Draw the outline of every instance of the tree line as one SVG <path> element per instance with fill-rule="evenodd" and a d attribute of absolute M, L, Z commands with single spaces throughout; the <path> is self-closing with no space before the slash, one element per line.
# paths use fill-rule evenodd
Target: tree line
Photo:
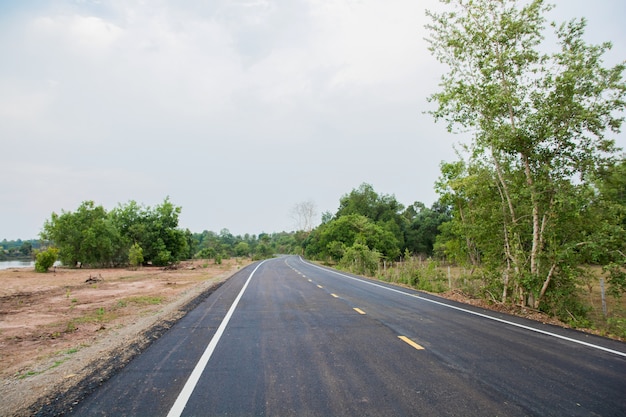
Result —
<path fill-rule="evenodd" d="M 36 239 L 26 240 L 24 241 L 20 239 L 12 240 L 3 239 L 0 243 L 0 261 L 28 259 L 32 258 L 33 250 L 39 249 L 41 243 Z"/>
<path fill-rule="evenodd" d="M 334 214 L 327 212 L 322 215 L 322 224 L 311 231 L 303 243 L 304 253 L 307 257 L 337 264 L 341 266 L 355 265 L 358 272 L 371 274 L 377 269 L 380 262 L 397 260 L 406 254 L 415 255 L 432 256 L 439 227 L 443 223 L 450 220 L 450 208 L 436 202 L 430 209 L 420 202 L 416 202 L 406 208 L 391 195 L 377 193 L 370 184 L 364 183 L 341 198 L 338 210 Z"/>
<path fill-rule="evenodd" d="M 161 204 L 154 207 L 145 206 L 133 201 L 119 205 L 110 211 L 92 201 L 83 201 L 75 211 L 63 211 L 59 214 L 55 213 L 44 223 L 41 240 L 48 248 L 38 252 L 36 265 L 44 272 L 58 259 L 66 266 L 104 267 L 137 266 L 144 265 L 165 266 L 193 258 L 212 259 L 217 262 L 235 256 L 243 256 L 258 259 L 269 257 L 276 253 L 299 253 L 305 232 L 280 233 L 234 236 L 225 228 L 218 233 L 207 231 L 196 233 L 177 227 L 182 209 L 167 198 Z"/>

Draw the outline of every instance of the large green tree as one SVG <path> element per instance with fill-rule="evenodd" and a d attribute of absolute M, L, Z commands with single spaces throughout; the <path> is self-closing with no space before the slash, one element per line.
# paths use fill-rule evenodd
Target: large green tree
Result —
<path fill-rule="evenodd" d="M 126 255 L 133 244 L 137 244 L 141 247 L 144 261 L 157 265 L 165 265 L 190 258 L 190 250 L 191 232 L 178 229 L 178 223 L 181 207 L 175 206 L 167 197 L 163 203 L 152 208 L 140 205 L 134 201 L 119 205 L 111 211 L 110 216 L 113 223 L 117 228 L 123 240 L 123 245 Z"/>
<path fill-rule="evenodd" d="M 402 204 L 398 202 L 394 195 L 378 194 L 371 184 L 363 183 L 356 189 L 341 197 L 339 207 L 334 217 L 338 219 L 344 216 L 357 214 L 366 217 L 383 229 L 393 234 L 397 242 L 397 255 L 404 249 L 404 233 L 407 226 L 407 220 L 401 215 L 404 208 Z M 389 258 L 396 251 L 386 250 L 385 255 Z"/>
<path fill-rule="evenodd" d="M 105 209 L 101 206 L 96 206 L 93 201 L 84 201 L 75 212 L 68 212 L 64 211 L 60 214 L 52 213 L 51 218 L 45 222 L 41 236 L 43 240 L 51 241 L 59 250 L 59 258 L 65 265 L 74 266 L 79 262 L 84 265 L 95 266 L 112 266 L 125 262 L 127 254 L 120 251 L 122 241 L 118 230 L 110 219 Z"/>
<path fill-rule="evenodd" d="M 371 250 L 375 250 L 383 256 L 389 259 L 394 259 L 401 255 L 397 239 L 391 231 L 360 214 L 350 214 L 341 216 L 322 225 L 312 232 L 306 244 L 306 255 L 325 259 L 330 259 L 336 262 L 342 259 L 348 249 L 358 244 Z"/>
<path fill-rule="evenodd" d="M 583 39 L 585 19 L 575 20 L 562 24 L 554 24 L 557 46 L 545 45 L 545 14 L 552 7 L 539 0 L 521 2 L 510 0 L 441 0 L 448 8 L 440 13 L 430 12 L 430 49 L 437 59 L 448 66 L 449 70 L 442 78 L 441 90 L 430 98 L 439 106 L 432 112 L 435 118 L 446 121 L 450 130 L 456 129 L 474 132 L 466 164 L 461 171 L 447 165 L 439 186 L 447 199 L 455 204 L 455 227 L 448 229 L 464 240 L 465 251 L 476 260 L 500 266 L 499 285 L 505 301 L 512 291 L 515 299 L 538 308 L 545 299 L 556 299 L 547 293 L 571 286 L 575 268 L 582 260 L 589 241 L 584 216 L 599 214 L 586 212 L 591 194 L 588 179 L 600 168 L 611 164 L 617 150 L 608 134 L 618 132 L 621 126 L 626 89 L 623 79 L 624 64 L 606 68 L 601 60 L 611 44 L 589 45 Z"/>

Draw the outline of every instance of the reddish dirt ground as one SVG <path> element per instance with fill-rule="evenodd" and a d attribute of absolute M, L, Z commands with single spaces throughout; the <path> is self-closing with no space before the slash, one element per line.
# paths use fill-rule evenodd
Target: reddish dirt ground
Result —
<path fill-rule="evenodd" d="M 73 269 L 59 268 L 44 274 L 35 272 L 32 268 L 0 270 L 0 416 L 16 416 L 29 415 L 63 393 L 78 389 L 76 385 L 98 372 L 101 379 L 118 366 L 126 362 L 157 335 L 148 333 L 157 327 L 161 332 L 184 314 L 184 307 L 203 293 L 208 293 L 249 261 L 230 259 L 217 266 L 211 261 L 182 262 L 176 269 L 149 267 L 136 270 L 118 269 Z"/>

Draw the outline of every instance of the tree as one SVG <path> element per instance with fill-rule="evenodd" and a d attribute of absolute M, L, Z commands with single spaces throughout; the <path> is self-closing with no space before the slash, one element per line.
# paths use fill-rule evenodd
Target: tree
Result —
<path fill-rule="evenodd" d="M 315 204 L 312 200 L 308 200 L 296 204 L 291 211 L 291 216 L 295 222 L 297 230 L 309 232 L 313 229 L 314 225 L 314 220 L 318 214 L 317 209 Z"/>
<path fill-rule="evenodd" d="M 250 246 L 247 242 L 241 241 L 235 247 L 235 252 L 237 256 L 244 257 L 249 255 L 250 253 Z"/>
<path fill-rule="evenodd" d="M 354 189 L 348 194 L 341 197 L 340 201 L 340 205 L 334 218 L 338 219 L 344 216 L 356 214 L 363 216 L 367 218 L 384 229 L 392 233 L 397 241 L 398 250 L 396 255 L 399 255 L 404 247 L 404 231 L 406 228 L 406 222 L 401 214 L 404 209 L 403 205 L 399 203 L 393 195 L 377 194 L 370 184 L 362 183 L 358 189 Z M 390 253 L 388 251 L 385 255 L 389 258 Z"/>
<path fill-rule="evenodd" d="M 408 208 L 402 213 L 408 222 L 405 232 L 405 250 L 408 249 L 410 254 L 422 254 L 428 256 L 433 255 L 435 241 L 439 233 L 439 226 L 450 219 L 447 207 L 437 202 L 433 204 L 431 208 L 427 208 L 422 202 L 416 202 Z"/>
<path fill-rule="evenodd" d="M 339 217 L 326 224 L 321 229 L 319 237 L 314 237 L 315 241 L 314 246 L 318 251 L 317 255 L 323 258 L 330 258 L 337 262 L 345 255 L 345 250 L 353 246 L 357 243 L 363 245 L 369 249 L 375 250 L 383 256 L 389 259 L 396 259 L 400 254 L 400 248 L 397 240 L 393 233 L 382 226 L 377 224 L 370 219 L 360 214 L 352 214 Z"/>
<path fill-rule="evenodd" d="M 162 204 L 152 208 L 139 205 L 135 201 L 131 201 L 124 205 L 119 204 L 110 214 L 111 221 L 119 231 L 122 241 L 123 252 L 126 253 L 135 242 L 143 249 L 144 262 L 150 262 L 155 265 L 166 265 L 191 257 L 189 244 L 191 232 L 178 229 L 178 218 L 182 209 L 172 204 L 167 196 Z"/>
<path fill-rule="evenodd" d="M 59 251 L 59 258 L 64 265 L 74 266 L 79 262 L 84 265 L 99 266 L 111 266 L 123 262 L 119 259 L 120 237 L 118 230 L 110 220 L 103 206 L 96 206 L 93 201 L 84 201 L 75 212 L 63 212 L 59 215 L 53 212 L 51 218 L 45 222 L 41 238 L 53 242 Z"/>
<path fill-rule="evenodd" d="M 615 222 L 599 221 L 594 222 L 598 231 L 593 237 L 593 242 L 601 242 L 601 255 L 593 259 L 600 262 L 604 265 L 604 269 L 608 274 L 609 294 L 619 298 L 626 290 L 626 159 L 623 158 L 614 165 L 609 166 L 602 170 L 596 178 L 595 183 L 599 193 L 598 198 L 595 202 L 598 211 L 604 214 L 604 219 L 615 219 Z"/>
<path fill-rule="evenodd" d="M 467 148 L 470 157 L 465 171 L 443 183 L 455 205 L 456 233 L 466 239 L 468 252 L 482 257 L 481 261 L 497 265 L 502 272 L 499 284 L 505 301 L 511 287 L 520 302 L 539 308 L 547 293 L 572 284 L 574 267 L 581 261 L 582 248 L 588 244 L 583 223 L 575 214 L 585 211 L 590 193 L 588 179 L 602 167 L 610 163 L 617 150 L 606 134 L 619 131 L 623 118 L 618 115 L 625 107 L 626 87 L 622 76 L 624 64 L 604 69 L 601 56 L 611 47 L 610 43 L 590 46 L 583 41 L 585 19 L 575 20 L 559 25 L 553 24 L 559 48 L 553 53 L 542 52 L 545 26 L 544 14 L 551 8 L 541 0 L 532 0 L 520 6 L 513 0 L 442 0 L 450 9 L 439 14 L 430 12 L 430 51 L 450 69 L 442 78 L 441 91 L 430 97 L 439 107 L 432 112 L 436 120 L 445 120 L 450 130 L 457 128 L 475 133 L 472 142 Z"/>
<path fill-rule="evenodd" d="M 23 242 L 20 248 L 20 253 L 25 256 L 27 256 L 31 254 L 33 249 L 32 244 L 32 242 L 28 241 L 27 242 Z"/>

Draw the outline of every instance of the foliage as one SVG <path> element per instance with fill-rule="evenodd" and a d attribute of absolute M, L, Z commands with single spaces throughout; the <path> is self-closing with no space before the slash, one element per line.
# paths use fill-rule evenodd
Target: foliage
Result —
<path fill-rule="evenodd" d="M 357 274 L 372 276 L 377 271 L 381 255 L 378 251 L 370 249 L 365 245 L 361 243 L 357 243 L 346 249 L 338 265 L 343 268 Z"/>
<path fill-rule="evenodd" d="M 120 205 L 109 213 L 112 221 L 118 228 L 124 247 L 129 247 L 134 243 L 139 244 L 143 251 L 144 261 L 157 265 L 165 265 L 189 258 L 191 253 L 188 242 L 188 236 L 189 232 L 178 229 L 178 218 L 182 209 L 175 206 L 166 198 L 161 205 L 152 208 L 138 205 L 135 201 L 131 201 L 125 205 Z"/>
<path fill-rule="evenodd" d="M 35 251 L 41 247 L 41 243 L 37 240 L 28 240 L 24 241 L 20 239 L 8 241 L 7 239 L 3 239 L 0 243 L 0 260 L 4 260 L 27 259 L 32 257 Z"/>
<path fill-rule="evenodd" d="M 354 189 L 348 194 L 341 197 L 340 204 L 334 219 L 337 220 L 344 216 L 355 215 L 360 215 L 370 220 L 374 223 L 393 234 L 397 242 L 398 252 L 391 257 L 399 256 L 402 247 L 404 243 L 404 237 L 403 232 L 405 221 L 401 214 L 404 206 L 397 201 L 394 195 L 377 194 L 369 183 L 362 183 L 358 189 Z M 387 252 L 384 256 L 391 256 Z"/>
<path fill-rule="evenodd" d="M 410 254 L 421 254 L 427 256 L 433 256 L 436 238 L 440 233 L 439 229 L 442 224 L 450 220 L 450 213 L 448 207 L 439 202 L 435 202 L 430 209 L 422 203 L 416 202 L 404 211 L 403 214 L 407 221 L 407 225 L 405 231 L 405 245 L 404 249 L 409 251 Z"/>
<path fill-rule="evenodd" d="M 139 267 L 143 263 L 144 259 L 143 255 L 143 251 L 141 247 L 138 243 L 134 243 L 130 248 L 128 258 L 129 265 L 133 268 Z"/>
<path fill-rule="evenodd" d="M 120 263 L 121 252 L 127 253 L 127 250 L 121 251 L 122 245 L 120 234 L 102 206 L 96 206 L 93 201 L 84 201 L 74 213 L 63 211 L 60 215 L 52 213 L 51 218 L 45 222 L 41 238 L 50 241 L 59 249 L 59 258 L 64 265 L 74 266 L 79 262 L 84 265 L 103 266 L 111 266 Z"/>
<path fill-rule="evenodd" d="M 142 249 L 143 261 L 158 265 L 165 265 L 189 258 L 189 248 L 188 243 L 191 233 L 177 228 L 181 208 L 174 206 L 167 197 L 162 204 L 153 208 L 140 206 L 132 200 L 127 205 L 120 205 L 108 213 L 102 206 L 96 206 L 93 201 L 84 201 L 75 212 L 52 213 L 51 218 L 45 222 L 41 238 L 54 243 L 59 249 L 59 257 L 64 265 L 73 266 L 78 264 L 97 267 L 109 267 L 129 263 L 129 253 L 132 246 L 136 244 Z"/>
<path fill-rule="evenodd" d="M 334 216 L 326 211 L 322 217 L 322 223 L 308 234 L 302 242 L 305 256 L 334 263 L 340 263 L 346 254 L 354 255 L 352 248 L 358 244 L 378 253 L 381 260 L 390 261 L 398 259 L 401 253 L 408 251 L 409 255 L 414 254 L 432 255 L 436 237 L 439 233 L 439 227 L 451 217 L 447 206 L 437 201 L 430 209 L 421 203 L 416 202 L 406 208 L 391 195 L 378 194 L 371 185 L 365 183 L 343 196 L 340 200 L 339 208 Z"/>
<path fill-rule="evenodd" d="M 341 216 L 321 226 L 312 233 L 307 244 L 307 254 L 317 256 L 323 259 L 331 259 L 337 263 L 344 256 L 346 248 L 350 248 L 357 243 L 363 245 L 369 249 L 375 250 L 385 257 L 394 258 L 399 255 L 398 243 L 393 233 L 364 216 L 360 214 L 350 214 Z"/>
<path fill-rule="evenodd" d="M 50 267 L 52 267 L 56 261 L 58 256 L 58 249 L 54 247 L 50 247 L 46 249 L 36 252 L 35 270 L 38 272 L 44 273 L 48 271 Z"/>
<path fill-rule="evenodd" d="M 615 146 L 606 133 L 618 132 L 623 119 L 618 115 L 625 107 L 626 88 L 622 76 L 624 65 L 607 68 L 602 67 L 602 57 L 611 44 L 588 45 L 582 40 L 586 21 L 576 20 L 560 25 L 554 24 L 558 47 L 554 53 L 543 53 L 545 21 L 543 15 L 551 8 L 539 0 L 535 0 L 519 5 L 513 0 L 443 0 L 451 8 L 440 14 L 430 12 L 430 51 L 450 69 L 442 78 L 441 91 L 430 97 L 439 107 L 432 112 L 435 119 L 446 121 L 450 130 L 457 128 L 475 133 L 472 142 L 465 147 L 466 160 L 442 165 L 442 175 L 436 187 L 444 203 L 452 208 L 452 218 L 445 226 L 436 244 L 437 250 L 448 258 L 464 262 L 483 271 L 488 287 L 499 288 L 501 301 L 512 300 L 559 314 L 584 315 L 584 310 L 576 309 L 575 270 L 580 263 L 601 258 L 615 230 L 615 220 L 601 209 L 607 206 L 598 198 L 591 180 L 604 168 L 614 164 Z"/>

